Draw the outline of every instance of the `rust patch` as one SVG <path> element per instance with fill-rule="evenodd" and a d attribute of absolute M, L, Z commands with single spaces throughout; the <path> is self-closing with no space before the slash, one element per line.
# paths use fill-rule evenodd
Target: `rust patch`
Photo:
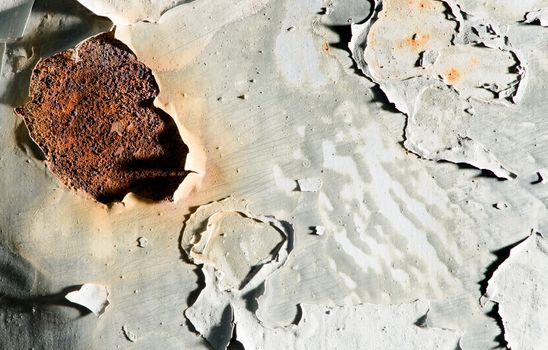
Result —
<path fill-rule="evenodd" d="M 153 106 L 153 100 L 160 92 L 150 69 L 140 62 L 124 44 L 113 38 L 110 32 L 87 40 L 76 47 L 39 61 L 32 74 L 30 86 L 31 101 L 15 110 L 24 120 L 31 136 L 44 153 L 49 168 L 68 188 L 84 191 L 100 202 L 106 203 L 122 199 L 129 192 L 154 200 L 172 200 L 173 194 L 186 175 L 184 165 L 188 149 L 182 140 L 174 120 L 163 111 Z"/>
<path fill-rule="evenodd" d="M 459 79 L 461 74 L 460 71 L 455 68 L 452 68 L 448 70 L 445 75 L 445 79 L 449 84 L 453 84 L 457 82 Z"/>

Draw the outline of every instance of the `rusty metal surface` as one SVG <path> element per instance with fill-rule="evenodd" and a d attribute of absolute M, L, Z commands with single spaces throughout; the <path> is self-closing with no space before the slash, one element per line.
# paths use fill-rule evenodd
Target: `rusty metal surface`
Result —
<path fill-rule="evenodd" d="M 153 100 L 159 91 L 151 70 L 138 60 L 128 48 L 108 33 L 89 39 L 74 49 L 70 49 L 40 61 L 33 72 L 30 90 L 31 101 L 16 109 L 16 113 L 23 117 L 32 137 L 44 153 L 50 170 L 69 188 L 85 191 L 101 203 L 120 200 L 130 191 L 149 199 L 158 200 L 170 199 L 185 175 L 184 163 L 187 150 L 171 117 L 161 110 L 153 106 Z"/>

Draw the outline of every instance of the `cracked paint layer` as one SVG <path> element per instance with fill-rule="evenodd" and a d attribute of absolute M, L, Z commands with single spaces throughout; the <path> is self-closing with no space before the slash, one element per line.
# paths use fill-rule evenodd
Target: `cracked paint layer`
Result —
<path fill-rule="evenodd" d="M 502 320 L 504 331 L 504 337 L 511 349 L 540 349 L 548 347 L 548 337 L 546 333 L 548 326 L 548 320 L 546 316 L 548 312 L 548 280 L 544 268 L 548 262 L 548 243 L 541 233 L 533 233 L 524 241 L 510 251 L 510 255 L 497 269 L 488 282 L 487 297 L 499 305 L 498 312 Z"/>
<path fill-rule="evenodd" d="M 425 0 L 405 2 L 393 1 L 376 1 L 377 12 L 366 22 L 352 25 L 352 39 L 349 46 L 358 66 L 366 76 L 379 85 L 389 100 L 401 112 L 407 115 L 409 123 L 405 126 L 405 148 L 423 158 L 469 164 L 478 168 L 491 171 L 498 177 L 505 179 L 515 178 L 516 174 L 509 170 L 482 144 L 468 135 L 466 129 L 470 123 L 466 121 L 470 114 L 479 116 L 494 103 L 518 103 L 524 92 L 526 68 L 519 52 L 513 49 L 508 39 L 496 25 L 474 15 L 463 12 L 454 1 Z M 433 104 L 429 94 L 435 90 L 442 102 L 440 106 Z M 477 101 L 482 109 L 476 112 L 469 104 L 471 100 Z M 393 22 L 398 22 L 398 27 L 394 31 Z M 445 114 L 445 110 L 450 111 L 450 116 Z M 448 120 L 453 126 L 446 125 Z"/>

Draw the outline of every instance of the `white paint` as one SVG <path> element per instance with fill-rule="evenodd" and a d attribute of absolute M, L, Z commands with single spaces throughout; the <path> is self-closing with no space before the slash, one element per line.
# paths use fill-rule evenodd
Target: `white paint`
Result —
<path fill-rule="evenodd" d="M 76 291 L 70 292 L 65 295 L 65 298 L 71 302 L 85 307 L 95 314 L 99 318 L 105 311 L 108 305 L 110 304 L 108 300 L 109 293 L 106 287 L 102 285 L 91 283 L 87 283 L 82 285 L 80 289 Z"/>

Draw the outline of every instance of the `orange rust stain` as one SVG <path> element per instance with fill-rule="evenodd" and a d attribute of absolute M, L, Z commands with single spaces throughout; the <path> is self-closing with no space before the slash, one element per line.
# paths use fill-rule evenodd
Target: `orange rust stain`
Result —
<path fill-rule="evenodd" d="M 428 1 L 422 0 L 420 0 L 418 3 L 418 7 L 421 9 L 427 9 L 431 7 L 431 5 Z"/>
<path fill-rule="evenodd" d="M 404 42 L 405 44 L 400 46 L 402 47 L 405 46 L 409 47 L 413 49 L 418 49 L 424 46 L 430 39 L 430 34 L 426 33 L 414 33 L 414 34 L 406 38 Z"/>
<path fill-rule="evenodd" d="M 477 65 L 481 62 L 480 61 L 477 57 L 473 56 L 469 59 L 470 66 L 471 65 Z"/>
<path fill-rule="evenodd" d="M 434 5 L 431 1 L 427 0 L 409 0 L 408 3 L 410 7 L 414 7 L 420 11 L 421 10 L 428 10 L 433 8 L 435 6 Z"/>
<path fill-rule="evenodd" d="M 456 83 L 459 79 L 461 74 L 459 70 L 453 67 L 446 72 L 445 77 L 446 81 L 451 84 L 452 84 Z"/>
<path fill-rule="evenodd" d="M 322 45 L 322 51 L 327 54 L 331 53 L 330 52 L 330 47 L 327 41 L 324 40 L 323 44 Z"/>

